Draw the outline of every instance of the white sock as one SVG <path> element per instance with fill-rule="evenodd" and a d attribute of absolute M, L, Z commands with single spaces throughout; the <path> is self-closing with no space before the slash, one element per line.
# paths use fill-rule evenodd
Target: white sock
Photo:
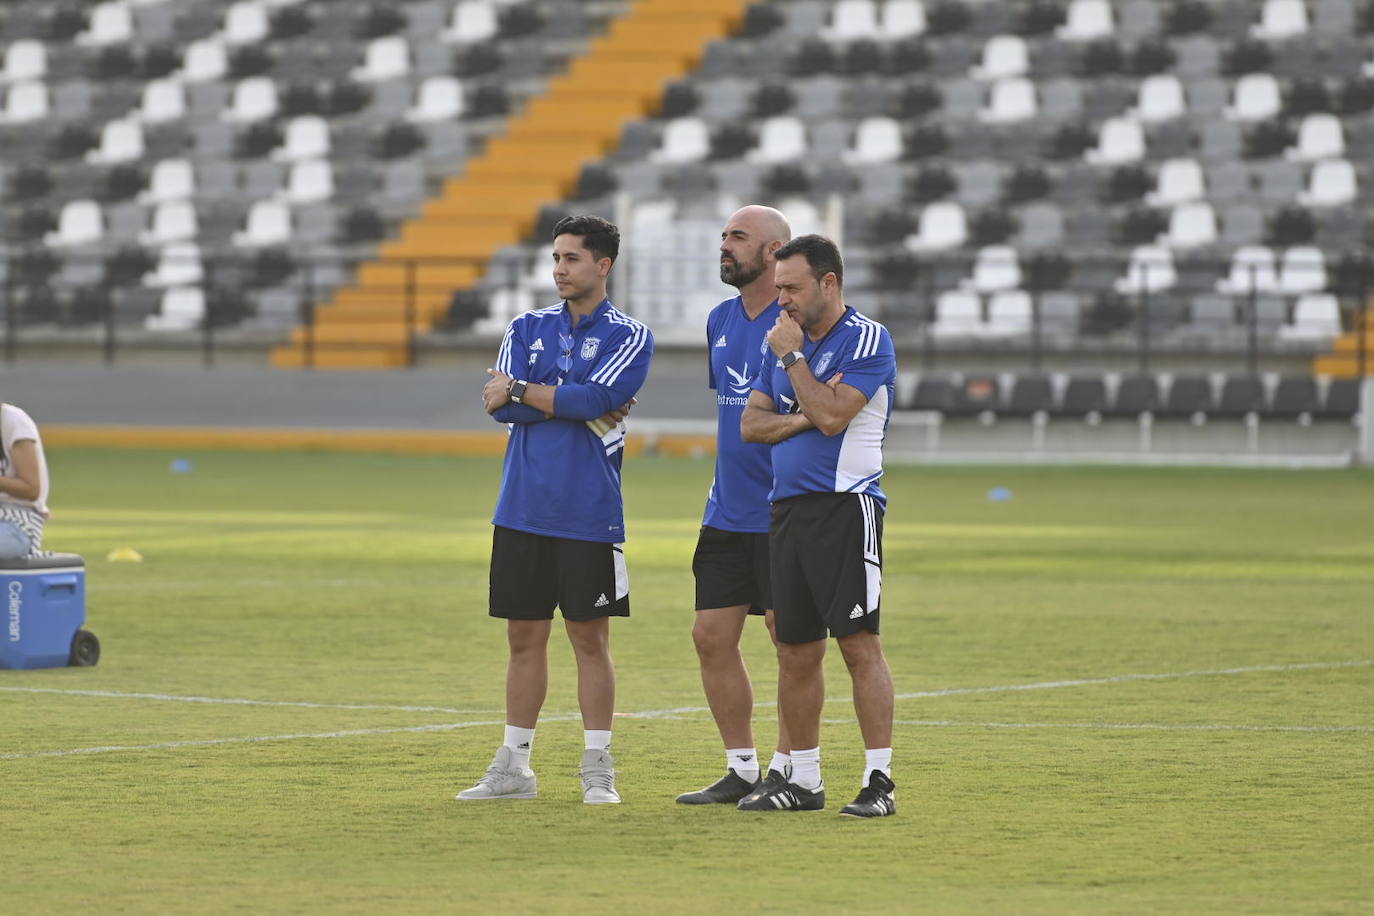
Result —
<path fill-rule="evenodd" d="M 755 747 L 726 749 L 727 763 L 727 768 L 734 770 L 738 776 L 750 782 L 756 781 L 759 774 L 759 764 Z"/>
<path fill-rule="evenodd" d="M 867 785 L 870 774 L 875 770 L 879 770 L 890 779 L 891 775 L 892 747 L 865 750 L 866 761 L 862 784 Z"/>
<path fill-rule="evenodd" d="M 611 738 L 612 734 L 611 730 L 584 730 L 584 749 L 608 750 L 611 743 Z"/>
<path fill-rule="evenodd" d="M 506 724 L 505 731 L 504 745 L 511 749 L 511 759 L 514 766 L 522 770 L 528 770 L 535 732 L 534 728 L 523 728 Z"/>
<path fill-rule="evenodd" d="M 822 785 L 820 766 L 820 749 L 816 748 L 800 750 L 794 748 L 791 753 L 792 773 L 790 782 L 802 788 L 812 791 L 819 789 Z"/>
<path fill-rule="evenodd" d="M 780 751 L 775 751 L 771 762 L 769 766 L 769 770 L 774 770 L 786 777 L 791 766 L 791 755 Z"/>

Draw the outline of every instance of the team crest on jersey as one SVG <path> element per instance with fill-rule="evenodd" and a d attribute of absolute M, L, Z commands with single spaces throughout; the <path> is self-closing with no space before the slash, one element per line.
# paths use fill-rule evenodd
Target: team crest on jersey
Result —
<path fill-rule="evenodd" d="M 829 366 L 834 356 L 834 351 L 825 351 L 816 361 L 814 368 L 814 374 L 818 376 L 825 372 Z"/>
<path fill-rule="evenodd" d="M 588 337 L 583 341 L 580 353 L 582 360 L 590 360 L 595 357 L 599 349 L 600 339 L 595 337 Z"/>
<path fill-rule="evenodd" d="M 528 365 L 534 365 L 538 358 L 538 354 L 534 352 L 530 352 L 528 359 Z"/>

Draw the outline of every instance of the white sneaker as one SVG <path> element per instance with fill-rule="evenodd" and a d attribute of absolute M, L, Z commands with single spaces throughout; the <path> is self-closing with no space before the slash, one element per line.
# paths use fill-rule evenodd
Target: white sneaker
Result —
<path fill-rule="evenodd" d="M 518 769 L 512 766 L 510 748 L 503 745 L 497 752 L 485 774 L 474 786 L 459 793 L 456 798 L 460 800 L 526 799 L 537 797 L 537 784 L 534 772 L 528 769 Z"/>
<path fill-rule="evenodd" d="M 608 750 L 586 749 L 583 755 L 580 769 L 583 786 L 585 804 L 618 804 L 622 801 L 615 787 L 614 761 Z"/>

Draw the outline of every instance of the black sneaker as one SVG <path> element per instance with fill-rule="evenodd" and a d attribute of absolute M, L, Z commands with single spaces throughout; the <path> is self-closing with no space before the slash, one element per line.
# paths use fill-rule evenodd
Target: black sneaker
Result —
<path fill-rule="evenodd" d="M 730 768 L 725 776 L 713 784 L 703 789 L 678 796 L 676 800 L 680 804 L 699 805 L 726 803 L 734 804 L 755 789 L 759 783 L 748 781 L 738 775 L 734 769 Z"/>
<path fill-rule="evenodd" d="M 870 773 L 868 784 L 859 793 L 854 802 L 844 807 L 839 814 L 857 817 L 879 817 L 895 815 L 894 784 L 881 770 L 875 770 Z"/>
<path fill-rule="evenodd" d="M 751 793 L 739 801 L 737 808 L 742 811 L 817 810 L 823 809 L 825 804 L 825 794 L 822 786 L 813 792 L 789 782 L 785 776 L 777 771 L 770 769 L 769 773 Z"/>

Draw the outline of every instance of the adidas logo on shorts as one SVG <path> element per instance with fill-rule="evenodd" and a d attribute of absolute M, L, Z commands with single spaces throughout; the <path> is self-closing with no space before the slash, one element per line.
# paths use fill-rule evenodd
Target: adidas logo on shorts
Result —
<path fill-rule="evenodd" d="M 857 619 L 863 617 L 865 613 L 864 609 L 860 605 L 856 604 L 849 615 L 849 619 Z"/>
<path fill-rule="evenodd" d="M 594 604 L 594 607 L 603 607 L 609 605 L 609 601 L 605 593 L 602 593 Z"/>

